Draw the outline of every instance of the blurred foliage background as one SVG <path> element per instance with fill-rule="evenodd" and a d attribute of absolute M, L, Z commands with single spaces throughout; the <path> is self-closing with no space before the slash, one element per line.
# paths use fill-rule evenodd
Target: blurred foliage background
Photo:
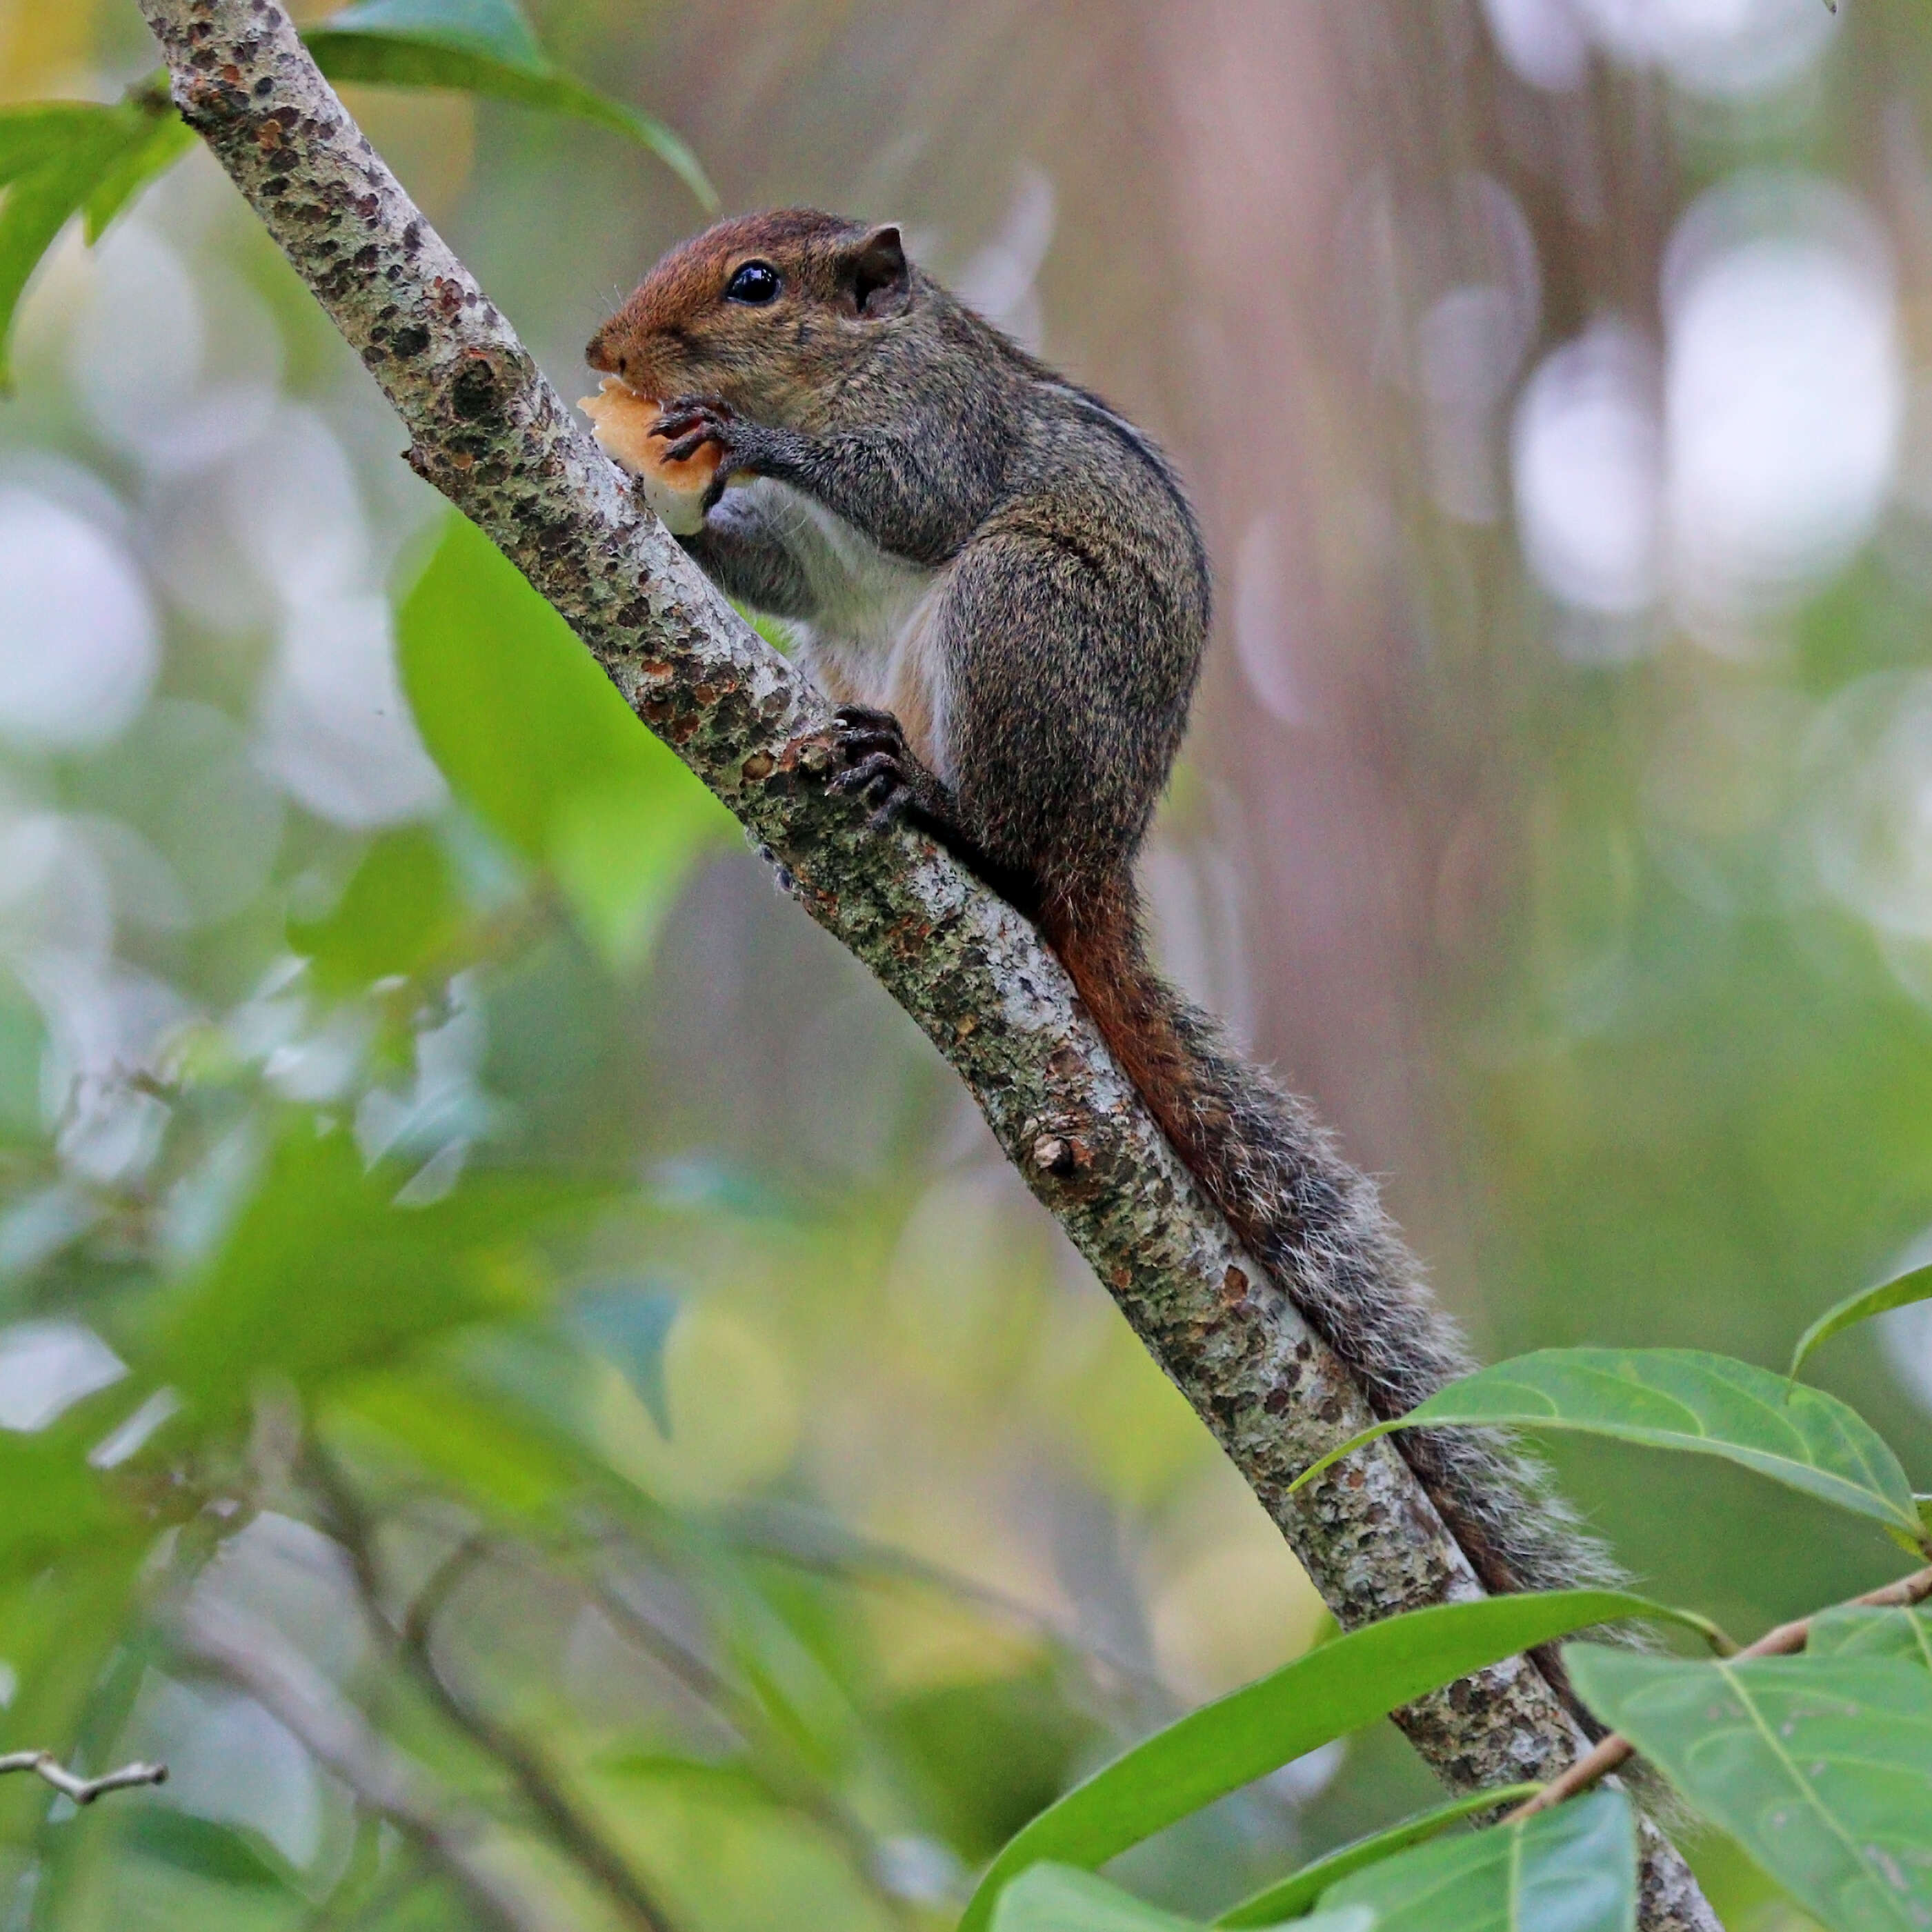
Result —
<path fill-rule="evenodd" d="M 90 253 L 68 236 L 28 298 L 0 448 L 0 1738 L 86 1765 L 164 1756 L 171 1783 L 79 1813 L 29 1780 L 0 1786 L 0 1925 L 432 1928 L 494 1922 L 464 1861 L 503 1874 L 559 1927 L 939 1927 L 1000 1838 L 1124 1740 L 1304 1648 L 1322 1612 L 1276 1535 L 997 1154 L 954 1083 L 877 988 L 778 896 L 724 817 L 630 721 L 544 610 L 398 460 L 400 431 L 212 164 L 194 154 Z M 1890 1264 L 1932 1256 L 1931 32 L 1912 0 L 1403 1 L 752 1 L 730 8 L 550 0 L 531 10 L 566 67 L 676 126 L 734 208 L 802 201 L 904 223 L 920 255 L 981 308 L 1154 429 L 1192 479 L 1216 560 L 1221 619 L 1206 691 L 1145 869 L 1168 966 L 1338 1123 L 1490 1357 L 1552 1342 L 1685 1343 L 1778 1364 L 1809 1315 Z M 570 395 L 594 324 L 700 211 L 670 172 L 602 132 L 454 98 L 358 90 L 352 109 Z M 1715 1468 L 1566 1449 L 1569 1484 L 1649 1587 L 1748 1631 L 1886 1574 L 1886 1546 L 1798 1498 Z M 1425 1776 L 1386 1730 L 1301 1763 L 1135 1856 L 1130 1882 L 1200 1911 L 1419 1799 Z M 154 59 L 125 0 L 0 0 L 0 96 L 110 98 Z M 1922 1309 L 1843 1340 L 1819 1366 L 1932 1484 L 1932 1318 Z M 1712 1890 L 1734 1928 L 1790 1932 L 1797 1913 L 1713 1846 Z"/>

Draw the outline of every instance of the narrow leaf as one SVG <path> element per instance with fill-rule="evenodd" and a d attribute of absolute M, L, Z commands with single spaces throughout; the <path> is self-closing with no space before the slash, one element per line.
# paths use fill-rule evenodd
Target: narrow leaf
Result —
<path fill-rule="evenodd" d="M 56 160 L 13 181 L 0 205 L 0 387 L 10 392 L 12 384 L 10 354 L 14 321 L 19 302 L 36 267 L 80 206 L 100 170 L 92 154 Z"/>
<path fill-rule="evenodd" d="M 0 114 L 0 177 L 8 183 L 0 208 L 0 345 L 9 345 L 18 303 L 37 266 L 68 221 L 130 143 L 130 130 L 118 110 L 95 107 L 81 116 L 52 116 L 43 110 L 28 110 L 20 118 L 26 124 L 10 129 L 12 115 Z M 0 386 L 11 388 L 11 374 L 0 346 Z M 8 154 L 8 133 L 16 136 Z"/>
<path fill-rule="evenodd" d="M 61 161 L 98 142 L 103 130 L 112 128 L 116 110 L 97 104 L 65 101 L 29 104 L 0 109 L 0 184 L 10 183 L 52 163 Z"/>
<path fill-rule="evenodd" d="M 1302 1916 L 1328 1888 L 1352 1874 L 1436 1836 L 1450 1826 L 1479 1814 L 1520 1804 L 1541 1788 L 1533 1783 L 1492 1788 L 1471 1793 L 1344 1845 L 1232 1907 L 1214 1922 L 1217 1928 L 1245 1928 L 1266 1926 Z"/>
<path fill-rule="evenodd" d="M 993 1932 L 1198 1932 L 1195 1923 L 1154 1907 L 1089 1874 L 1062 1864 L 1036 1865 L 1013 1882 L 1002 1895 L 993 1923 Z M 1298 1932 L 1372 1932 L 1375 1916 L 1366 1907 L 1352 1907 L 1298 1921 Z"/>
<path fill-rule="evenodd" d="M 164 1803 L 140 1807 L 122 1827 L 122 1842 L 148 1859 L 224 1884 L 253 1888 L 296 1890 L 299 1876 L 270 1840 L 254 1828 L 215 1822 Z"/>
<path fill-rule="evenodd" d="M 1444 1684 L 1577 1628 L 1631 1616 L 1684 1621 L 1678 1613 L 1623 1592 L 1572 1591 L 1437 1606 L 1386 1619 L 1335 1640 L 1261 1680 L 1192 1713 L 1142 1742 L 1063 1796 L 1010 1840 L 984 1874 L 960 1924 L 959 1932 L 980 1932 L 1000 1892 L 1024 1868 L 1048 1860 L 1091 1869 L 1199 1808 Z"/>
<path fill-rule="evenodd" d="M 1564 1654 L 1574 1684 L 1595 1714 L 1629 1737 L 1706 1818 L 1735 1838 L 1752 1858 L 1832 1932 L 1921 1932 L 1932 1922 L 1932 1675 L 1914 1663 L 1890 1657 L 1808 1657 L 1689 1662 L 1646 1657 L 1591 1645 L 1569 1645 Z"/>
<path fill-rule="evenodd" d="M 1324 1894 L 1324 1908 L 1362 1905 L 1372 1910 L 1376 1932 L 1635 1932 L 1638 1894 L 1635 1828 L 1628 1802 L 1619 1792 L 1604 1790 L 1522 1821 L 1402 1853 L 1357 1875 Z"/>
<path fill-rule="evenodd" d="M 1794 1379 L 1805 1360 L 1821 1343 L 1844 1329 L 1891 1310 L 1932 1298 L 1932 1264 L 1928 1264 L 1859 1292 L 1837 1304 L 1807 1328 L 1795 1348 L 1788 1375 Z"/>
<path fill-rule="evenodd" d="M 1916 1541 L 1924 1533 L 1907 1479 L 1890 1449 L 1856 1412 L 1833 1396 L 1727 1357 L 1690 1350 L 1582 1348 L 1542 1350 L 1456 1381 L 1406 1415 L 1368 1430 L 1318 1461 L 1291 1486 L 1298 1489 L 1350 1451 L 1382 1436 L 1410 1427 L 1469 1425 L 1572 1430 L 1664 1449 L 1718 1456 L 1850 1512 L 1874 1519 Z"/>
<path fill-rule="evenodd" d="M 308 32 L 304 38 L 319 66 L 331 80 L 468 92 L 590 122 L 636 140 L 666 164 L 707 210 L 717 206 L 716 193 L 692 152 L 674 132 L 653 117 L 596 92 L 559 69 L 548 58 L 514 0 L 363 0 Z"/>
<path fill-rule="evenodd" d="M 330 15 L 321 25 L 328 32 L 389 37 L 466 51 L 535 74 L 547 72 L 549 64 L 534 31 L 516 0 L 361 0 Z"/>
<path fill-rule="evenodd" d="M 85 201 L 85 239 L 91 245 L 98 242 L 118 214 L 145 188 L 196 144 L 196 135 L 170 106 L 154 121 L 152 131 L 128 148 L 118 160 L 103 172 Z"/>

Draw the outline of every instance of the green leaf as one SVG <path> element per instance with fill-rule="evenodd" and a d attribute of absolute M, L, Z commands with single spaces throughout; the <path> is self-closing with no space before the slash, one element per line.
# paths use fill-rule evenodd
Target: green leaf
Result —
<path fill-rule="evenodd" d="M 1586 1644 L 1564 1650 L 1572 1682 L 1594 1714 L 1630 1738 L 1704 1816 L 1736 1838 L 1752 1858 L 1832 1932 L 1921 1932 L 1932 1922 L 1932 1675 L 1912 1663 L 1887 1657 L 1809 1657 L 1688 1662 L 1640 1656 Z"/>
<path fill-rule="evenodd" d="M 735 830 L 728 814 L 638 721 L 556 612 L 471 524 L 454 517 L 427 566 L 402 603 L 398 626 L 402 676 L 423 738 L 459 797 L 511 846 L 555 876 L 580 922 L 615 967 L 640 964 L 691 863 Z"/>
<path fill-rule="evenodd" d="M 146 1858 L 220 1883 L 254 1888 L 296 1889 L 299 1876 L 268 1838 L 251 1828 L 218 1823 L 164 1803 L 147 1804 L 133 1812 L 122 1827 L 122 1842 Z"/>
<path fill-rule="evenodd" d="M 1794 1379 L 1805 1360 L 1821 1343 L 1844 1329 L 1891 1310 L 1932 1298 L 1932 1264 L 1912 1270 L 1848 1297 L 1827 1311 L 1807 1329 L 1795 1348 L 1788 1375 Z"/>
<path fill-rule="evenodd" d="M 130 1636 L 143 1621 L 138 1579 L 154 1541 L 154 1526 L 146 1525 L 142 1533 L 122 1533 L 96 1543 L 81 1528 L 58 1557 L 20 1566 L 0 1589 L 0 1652 L 14 1676 L 14 1694 L 6 1711 L 4 1738 L 10 1747 L 46 1744 L 71 1761 L 79 1745 L 90 1763 L 104 1763 L 114 1738 L 93 1731 L 92 1715 L 120 1689 L 116 1658 L 128 1655 Z M 46 1816 L 49 1793 L 38 1781 L 16 1777 L 0 1780 L 0 1838 L 17 1846 L 21 1839 L 10 1826 Z M 21 1489 L 8 1487 L 9 1508 Z M 10 1486 L 17 1472 L 8 1468 L 4 1475 Z"/>
<path fill-rule="evenodd" d="M 1533 1783 L 1495 1788 L 1466 1795 L 1336 1849 L 1224 1912 L 1214 1922 L 1218 1928 L 1246 1928 L 1270 1925 L 1306 1914 L 1328 1888 L 1354 1873 L 1435 1837 L 1449 1826 L 1478 1814 L 1520 1804 L 1541 1788 Z"/>
<path fill-rule="evenodd" d="M 266 1177 L 209 1267 L 168 1298 L 158 1322 L 151 1359 L 155 1375 L 208 1412 L 226 1414 L 245 1402 L 254 1378 L 268 1371 L 310 1387 L 353 1370 L 379 1365 L 437 1334 L 479 1321 L 527 1311 L 542 1293 L 529 1268 L 516 1265 L 517 1244 L 597 1196 L 586 1184 L 531 1174 L 472 1174 L 449 1197 L 421 1207 L 394 1204 L 407 1173 L 384 1165 L 366 1172 L 352 1138 L 342 1130 L 320 1138 L 298 1127 L 277 1148 Z"/>
<path fill-rule="evenodd" d="M 333 1394 L 323 1412 L 326 1434 L 347 1445 L 358 1462 L 391 1466 L 406 1462 L 412 1484 L 428 1479 L 454 1490 L 499 1520 L 545 1520 L 592 1481 L 595 1473 L 585 1455 L 522 1404 L 485 1397 L 449 1374 L 419 1368 L 358 1377 Z"/>
<path fill-rule="evenodd" d="M 682 1304 L 676 1295 L 635 1286 L 589 1290 L 576 1298 L 572 1311 L 576 1327 L 588 1341 L 619 1369 L 640 1397 L 662 1436 L 668 1440 L 673 1432 L 664 1361 L 665 1351 Z"/>
<path fill-rule="evenodd" d="M 362 0 L 308 31 L 304 37 L 318 64 L 331 80 L 456 91 L 494 98 L 603 127 L 645 146 L 676 174 L 707 210 L 717 206 L 717 194 L 694 157 L 681 139 L 656 118 L 585 86 L 550 62 L 514 0 Z"/>
<path fill-rule="evenodd" d="M 118 127 L 122 110 L 82 101 L 29 104 L 0 108 L 0 183 L 10 184 L 52 164 L 63 161 L 85 150 L 99 147 L 111 133 L 110 146 L 118 146 L 124 139 Z"/>
<path fill-rule="evenodd" d="M 1192 1932 L 1196 1924 L 1150 1906 L 1087 1873 L 1058 1864 L 1036 1865 L 1012 1883 L 1003 1894 L 992 1923 L 994 1932 Z M 1371 1932 L 1375 1917 L 1366 1908 L 1349 1908 L 1298 1921 L 1298 1932 Z"/>
<path fill-rule="evenodd" d="M 138 189 L 191 144 L 194 138 L 166 101 L 147 89 L 115 106 L 76 102 L 40 104 L 0 109 L 0 183 L 7 190 L 0 206 L 0 387 L 11 387 L 4 356 L 20 298 L 36 266 L 73 215 L 85 208 L 88 239 L 92 241 Z"/>
<path fill-rule="evenodd" d="M 97 242 L 116 218 L 139 194 L 196 144 L 196 135 L 171 107 L 156 123 L 146 138 L 129 147 L 100 177 L 84 204 L 86 241 L 91 245 Z"/>
<path fill-rule="evenodd" d="M 423 826 L 410 826 L 387 834 L 373 842 L 334 908 L 322 920 L 289 922 L 289 939 L 294 950 L 310 958 L 318 982 L 328 992 L 346 992 L 389 975 L 413 975 L 446 953 L 461 928 L 461 907 L 451 866 L 434 832 Z"/>
<path fill-rule="evenodd" d="M 531 26 L 515 0 L 361 0 L 328 16 L 320 31 L 393 37 L 414 43 L 472 53 L 526 73 L 539 75 L 550 71 L 550 64 Z"/>
<path fill-rule="evenodd" d="M 74 1407 L 51 1425 L 32 1432 L 0 1429 L 0 1578 L 33 1575 L 68 1550 L 99 1550 L 136 1533 L 135 1523 L 102 1474 L 87 1463 L 87 1454 L 112 1426 L 106 1412 L 129 1406 L 123 1384 Z"/>
<path fill-rule="evenodd" d="M 1196 1810 L 1442 1685 L 1571 1630 L 1628 1616 L 1704 1623 L 1624 1592 L 1580 1590 L 1495 1598 L 1430 1607 L 1386 1619 L 1334 1640 L 1268 1676 L 1190 1714 L 1144 1741 L 1076 1787 L 1015 1835 L 986 1870 L 961 1922 L 959 1932 L 980 1932 L 1002 1888 L 1024 1868 L 1048 1860 L 1091 1869 Z"/>
<path fill-rule="evenodd" d="M 916 1792 L 920 1812 L 948 1844 L 975 1868 L 1064 1791 L 1074 1776 L 1092 1764 L 1097 1738 L 1092 1723 L 1068 1706 L 1063 1661 L 1050 1655 L 1012 1675 L 911 1687 L 876 1712 L 874 1734 L 891 1747 L 897 1762 L 898 1786 Z"/>
<path fill-rule="evenodd" d="M 1811 1657 L 1893 1656 L 1918 1663 L 1932 1670 L 1932 1618 L 1924 1609 L 1847 1605 L 1822 1612 L 1813 1618 L 1804 1654 Z"/>
<path fill-rule="evenodd" d="M 1574 1430 L 1657 1448 L 1720 1456 L 1845 1510 L 1878 1520 L 1916 1542 L 1923 1532 L 1907 1479 L 1889 1448 L 1852 1409 L 1833 1396 L 1727 1357 L 1690 1350 L 1582 1348 L 1544 1350 L 1486 1369 L 1450 1384 L 1405 1416 L 1374 1426 L 1322 1458 L 1295 1480 L 1292 1493 L 1355 1448 L 1394 1431 L 1422 1426 L 1475 1425 Z"/>
<path fill-rule="evenodd" d="M 1353 1905 L 1371 1908 L 1376 1932 L 1635 1932 L 1638 1892 L 1635 1826 L 1627 1800 L 1618 1791 L 1599 1791 L 1522 1821 L 1407 1852 L 1356 1875 L 1324 1895 L 1324 1908 Z"/>
<path fill-rule="evenodd" d="M 0 112 L 0 179 L 7 184 L 4 200 L 0 202 L 0 344 L 9 344 L 19 301 L 36 266 L 70 218 L 122 155 L 128 137 L 116 110 L 95 107 L 57 112 L 46 109 Z M 10 389 L 11 373 L 0 350 L 0 382 Z"/>

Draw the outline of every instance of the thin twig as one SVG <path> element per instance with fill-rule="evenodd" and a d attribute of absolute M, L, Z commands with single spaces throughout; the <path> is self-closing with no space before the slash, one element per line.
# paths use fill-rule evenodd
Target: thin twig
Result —
<path fill-rule="evenodd" d="M 1502 1822 L 1518 1822 L 1589 1788 L 1628 1760 L 1634 1753 L 1634 1745 L 1621 1734 L 1612 1732 L 1532 1798 L 1506 1815 Z M 1900 1607 L 1912 1606 L 1932 1596 L 1932 1566 L 1834 1607 Z M 1795 1654 L 1805 1648 L 1816 1613 L 1778 1625 L 1736 1654 L 1735 1660 Z"/>
<path fill-rule="evenodd" d="M 132 1786 L 164 1784 L 170 1774 L 166 1764 L 136 1761 L 92 1778 L 82 1778 L 64 1768 L 52 1752 L 29 1750 L 0 1754 L 0 1773 L 32 1772 L 78 1805 L 88 1805 L 105 1792 Z"/>
<path fill-rule="evenodd" d="M 463 1576 L 488 1554 L 487 1544 L 468 1538 L 438 1570 L 411 1610 L 402 1634 L 400 1654 L 448 1719 L 503 1768 L 531 1810 L 541 1818 L 561 1849 L 600 1884 L 626 1918 L 643 1932 L 670 1932 L 671 1923 L 664 1910 L 588 1809 L 571 1796 L 543 1756 L 523 1737 L 458 1692 L 436 1660 L 432 1640 L 434 1618 Z"/>

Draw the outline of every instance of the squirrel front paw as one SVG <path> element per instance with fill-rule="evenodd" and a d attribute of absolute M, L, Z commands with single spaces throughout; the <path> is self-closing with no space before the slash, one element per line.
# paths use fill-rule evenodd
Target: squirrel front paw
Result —
<path fill-rule="evenodd" d="M 716 398 L 687 397 L 665 404 L 650 434 L 666 442 L 662 460 L 668 463 L 685 462 L 706 446 L 715 446 L 720 454 L 716 476 L 721 479 L 742 466 L 747 454 L 748 428 L 724 402 Z"/>

